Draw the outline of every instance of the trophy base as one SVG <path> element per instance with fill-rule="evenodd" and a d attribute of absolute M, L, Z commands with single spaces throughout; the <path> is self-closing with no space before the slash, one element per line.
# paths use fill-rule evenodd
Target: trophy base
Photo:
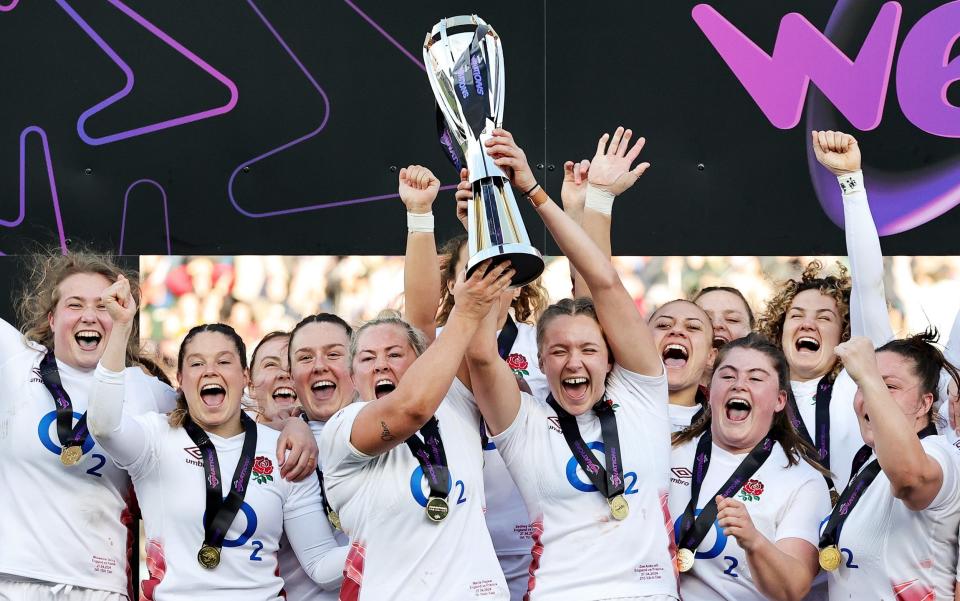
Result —
<path fill-rule="evenodd" d="M 510 243 L 488 247 L 478 252 L 469 258 L 467 265 L 467 277 L 470 277 L 479 264 L 488 259 L 492 259 L 495 265 L 507 260 L 511 261 L 511 267 L 516 270 L 511 282 L 511 288 L 521 287 L 534 281 L 542 274 L 545 266 L 541 253 L 531 245 L 519 243 Z"/>

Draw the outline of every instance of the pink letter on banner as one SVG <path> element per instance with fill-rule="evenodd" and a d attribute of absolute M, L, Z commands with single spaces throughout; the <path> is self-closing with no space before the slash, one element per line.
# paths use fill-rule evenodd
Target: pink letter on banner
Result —
<path fill-rule="evenodd" d="M 811 79 L 855 127 L 861 130 L 871 130 L 880 123 L 887 89 L 901 13 L 899 2 L 887 2 L 882 7 L 856 58 L 853 62 L 802 15 L 795 13 L 786 14 L 781 21 L 773 53 L 769 55 L 708 4 L 697 4 L 691 13 L 694 20 L 773 125 L 782 129 L 792 128 L 799 123 L 808 85 Z"/>
<path fill-rule="evenodd" d="M 960 79 L 960 57 L 950 61 L 950 53 L 960 34 L 960 1 L 953 1 L 938 7 L 920 19 L 907 35 L 900 50 L 897 69 L 897 92 L 903 114 L 917 127 L 931 134 L 944 137 L 960 137 L 960 107 L 951 105 L 947 98 L 948 87 Z"/>

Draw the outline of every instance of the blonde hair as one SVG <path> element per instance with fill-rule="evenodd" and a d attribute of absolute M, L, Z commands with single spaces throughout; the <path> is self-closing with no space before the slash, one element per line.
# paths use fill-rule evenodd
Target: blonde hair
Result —
<path fill-rule="evenodd" d="M 354 330 L 350 340 L 349 355 L 350 372 L 353 373 L 353 362 L 359 350 L 358 345 L 359 339 L 363 332 L 373 327 L 383 325 L 391 325 L 401 329 L 404 333 L 409 343 L 418 357 L 426 350 L 427 346 L 426 338 L 420 330 L 403 320 L 400 313 L 391 309 L 385 309 L 379 313 L 377 317 L 364 323 Z"/>
<path fill-rule="evenodd" d="M 49 317 L 55 310 L 60 298 L 59 285 L 70 276 L 78 274 L 90 274 L 101 275 L 113 284 L 122 273 L 128 280 L 133 297 L 139 307 L 140 298 L 139 277 L 137 273 L 120 267 L 111 257 L 80 248 L 65 256 L 57 249 L 45 249 L 28 256 L 26 265 L 27 277 L 16 298 L 16 314 L 21 326 L 21 332 L 26 339 L 42 345 L 50 350 L 54 350 L 54 335 L 49 322 Z M 135 318 L 126 351 L 128 363 L 145 363 L 140 347 L 138 322 Z"/>

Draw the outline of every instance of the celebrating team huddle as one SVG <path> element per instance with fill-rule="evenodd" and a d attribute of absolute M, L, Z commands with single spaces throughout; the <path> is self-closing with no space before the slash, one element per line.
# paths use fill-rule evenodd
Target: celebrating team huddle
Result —
<path fill-rule="evenodd" d="M 932 331 L 896 340 L 887 313 L 879 239 L 867 201 L 857 141 L 841 132 L 813 132 L 811 142 L 818 162 L 837 176 L 842 195 L 850 269 L 828 273 L 818 261 L 781 287 L 757 314 L 735 287 L 711 287 L 642 315 L 610 260 L 612 205 L 650 166 L 637 162 L 645 141 L 622 128 L 600 140 L 593 160 L 566 163 L 561 206 L 549 199 L 510 132 L 497 128 L 485 143 L 486 154 L 526 196 L 570 263 L 573 296 L 550 305 L 539 281 L 511 287 L 516 270 L 510 261 L 485 260 L 468 271 L 469 245 L 463 235 L 438 248 L 431 211 L 441 183 L 429 170 L 415 165 L 399 170 L 399 192 L 408 214 L 404 312 L 353 325 L 328 312 L 307 316 L 291 331 L 266 335 L 249 358 L 243 338 L 227 324 L 200 324 L 180 344 L 175 385 L 140 350 L 136 318 L 140 300 L 137 280 L 106 258 L 83 253 L 39 258 L 19 302 L 21 329 L 0 321 L 0 479 L 9 486 L 0 499 L 0 599 L 127 600 L 135 506 L 143 514 L 148 576 L 139 586 L 141 599 L 527 600 L 953 599 L 957 592 L 960 515 L 960 452 L 944 434 L 960 376 Z M 474 190 L 466 168 L 456 193 L 458 215 L 466 221 Z"/>

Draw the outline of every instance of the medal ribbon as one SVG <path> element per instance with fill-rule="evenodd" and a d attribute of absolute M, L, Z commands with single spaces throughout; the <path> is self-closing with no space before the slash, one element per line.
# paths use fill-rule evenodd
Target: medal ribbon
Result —
<path fill-rule="evenodd" d="M 564 437 L 575 459 L 597 490 L 609 500 L 623 494 L 625 486 L 618 431 L 615 414 L 605 396 L 592 407 L 600 421 L 606 468 L 598 463 L 592 452 L 582 438 L 576 418 L 563 409 L 550 393 L 547 398 L 547 402 L 555 410 Z"/>
<path fill-rule="evenodd" d="M 419 430 L 424 439 L 422 441 L 415 433 L 405 441 L 411 452 L 418 461 L 429 484 L 431 497 L 447 498 L 450 490 L 450 477 L 442 439 L 440 435 L 438 419 L 434 416 Z"/>
<path fill-rule="evenodd" d="M 712 436 L 709 430 L 701 436 L 696 449 L 691 486 L 691 498 L 682 516 L 676 540 L 679 548 L 695 551 L 715 522 L 718 512 L 715 496 L 729 497 L 736 493 L 763 464 L 772 452 L 775 441 L 769 434 L 757 444 L 741 462 L 734 472 L 704 506 L 699 515 L 695 516 L 696 506 L 699 499 L 702 484 L 706 476 L 712 451 Z"/>
<path fill-rule="evenodd" d="M 830 415 L 829 410 L 835 376 L 831 373 L 822 378 L 818 384 L 815 396 L 815 426 L 816 439 L 814 440 L 800 417 L 800 413 L 795 397 L 791 390 L 788 396 L 788 403 L 790 407 L 789 415 L 791 422 L 801 438 L 814 447 L 817 453 L 817 460 L 825 469 L 830 470 Z M 829 476 L 823 475 L 829 489 L 835 496 L 836 492 L 836 485 Z"/>
<path fill-rule="evenodd" d="M 61 380 L 53 351 L 48 351 L 39 365 L 40 376 L 44 385 L 53 397 L 56 405 L 56 421 L 58 438 L 63 448 L 83 445 L 89 435 L 86 423 L 88 418 L 85 411 L 74 427 L 73 420 L 73 410 L 70 398 L 63 386 Z"/>
<path fill-rule="evenodd" d="M 325 514 L 328 516 L 336 514 L 329 502 L 325 489 L 323 471 L 319 468 L 316 469 L 316 474 L 318 478 L 321 496 L 322 506 Z"/>
<path fill-rule="evenodd" d="M 244 439 L 240 458 L 235 469 L 229 492 L 225 500 L 222 493 L 221 473 L 216 449 L 206 432 L 194 423 L 188 415 L 183 424 L 187 433 L 200 450 L 205 474 L 206 492 L 206 508 L 204 516 L 204 544 L 220 549 L 229 528 L 241 507 L 246 493 L 256 453 L 257 431 L 256 424 L 245 412 L 241 412 L 241 423 L 244 429 Z"/>
<path fill-rule="evenodd" d="M 855 455 L 851 473 L 854 474 L 833 509 L 821 536 L 819 544 L 820 549 L 837 545 L 842 527 L 856 505 L 863 497 L 865 492 L 881 471 L 880 463 L 875 459 L 860 470 L 863 465 L 874 452 L 869 446 L 865 445 Z M 937 434 L 935 425 L 931 423 L 917 434 L 921 440 L 928 436 Z"/>

